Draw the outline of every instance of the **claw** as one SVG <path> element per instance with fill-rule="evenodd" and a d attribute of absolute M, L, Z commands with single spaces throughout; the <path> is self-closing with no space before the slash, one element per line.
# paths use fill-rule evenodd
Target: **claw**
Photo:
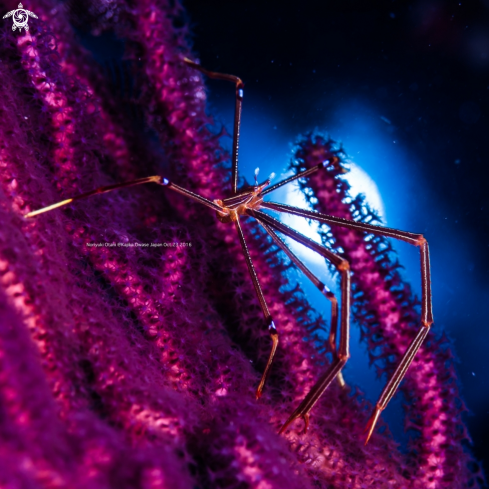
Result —
<path fill-rule="evenodd" d="M 374 430 L 376 424 L 378 420 L 383 409 L 378 405 L 376 405 L 375 409 L 368 422 L 365 428 L 364 432 L 368 431 L 367 437 L 365 443 L 366 446 Z"/>

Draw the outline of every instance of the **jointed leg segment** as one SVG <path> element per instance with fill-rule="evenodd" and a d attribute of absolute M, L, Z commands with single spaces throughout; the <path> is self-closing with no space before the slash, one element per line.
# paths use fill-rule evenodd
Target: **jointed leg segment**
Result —
<path fill-rule="evenodd" d="M 96 189 L 50 205 L 34 211 L 25 214 L 25 218 L 33 217 L 67 205 L 79 200 L 85 199 L 95 195 L 106 193 L 123 188 L 134 186 L 147 183 L 156 183 L 176 192 L 186 196 L 214 210 L 219 212 L 223 210 L 221 206 L 197 194 L 177 185 L 165 178 L 158 175 L 141 178 L 126 182 L 100 187 Z"/>
<path fill-rule="evenodd" d="M 404 353 L 399 364 L 383 390 L 366 428 L 367 433 L 366 444 L 370 439 L 381 412 L 392 398 L 428 333 L 433 322 L 431 288 L 431 279 L 428 243 L 422 235 L 348 220 L 280 204 L 269 202 L 263 202 L 262 206 L 276 211 L 288 213 L 315 220 L 330 225 L 338 225 L 346 228 L 401 240 L 420 247 L 420 257 L 422 296 L 421 326 L 408 348 Z M 302 403 L 306 402 L 307 397 Z"/>
<path fill-rule="evenodd" d="M 349 318 L 351 289 L 350 278 L 350 270 L 348 262 L 323 246 L 318 244 L 284 224 L 265 213 L 258 211 L 249 210 L 248 214 L 254 217 L 263 225 L 278 231 L 315 251 L 330 261 L 337 267 L 341 274 L 341 304 L 340 327 L 340 341 L 337 354 L 334 356 L 333 361 L 325 372 L 311 389 L 304 399 L 280 429 L 280 433 L 283 433 L 290 424 L 295 420 L 299 418 L 303 418 L 305 423 L 305 429 L 307 430 L 309 419 L 309 414 L 313 407 L 330 384 L 339 374 L 349 358 Z"/>
<path fill-rule="evenodd" d="M 264 189 L 261 193 L 262 197 L 263 196 L 293 181 L 303 178 L 305 178 L 322 169 L 329 165 L 331 163 L 330 160 L 327 160 L 314 166 L 295 175 L 293 175 L 271 186 Z"/>
<path fill-rule="evenodd" d="M 269 310 L 264 296 L 254 267 L 247 247 L 242 229 L 238 218 L 235 222 L 236 227 L 251 278 L 262 310 L 269 330 L 272 341 L 272 349 L 265 369 L 256 392 L 256 399 L 260 398 L 274 358 L 278 344 L 278 333 Z"/>
<path fill-rule="evenodd" d="M 284 252 L 289 258 L 311 281 L 331 303 L 331 320 L 330 322 L 329 347 L 335 359 L 337 357 L 336 338 L 338 327 L 338 302 L 334 294 L 328 289 L 326 285 L 317 278 L 295 254 L 290 249 L 271 227 L 259 220 L 259 222 L 276 243 Z M 337 378 L 338 382 L 341 387 L 345 387 L 345 383 L 341 372 L 339 372 Z"/>
<path fill-rule="evenodd" d="M 237 194 L 238 170 L 238 160 L 239 142 L 242 106 L 242 102 L 244 93 L 243 89 L 244 85 L 243 81 L 238 77 L 232 75 L 209 71 L 186 57 L 182 59 L 187 65 L 201 72 L 210 78 L 228 81 L 235 83 L 236 88 L 235 103 L 235 109 L 233 133 L 232 166 L 232 193 Z"/>

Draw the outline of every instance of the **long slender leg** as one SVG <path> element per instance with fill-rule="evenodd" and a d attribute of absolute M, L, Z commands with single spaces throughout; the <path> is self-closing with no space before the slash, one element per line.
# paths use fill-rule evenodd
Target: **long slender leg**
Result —
<path fill-rule="evenodd" d="M 256 218 L 259 222 L 277 230 L 280 232 L 322 255 L 330 261 L 337 267 L 341 274 L 341 306 L 340 329 L 340 339 L 338 353 L 326 371 L 312 388 L 297 408 L 290 416 L 281 428 L 279 433 L 283 433 L 290 424 L 295 420 L 299 418 L 303 418 L 305 423 L 305 430 L 307 430 L 309 422 L 309 413 L 324 392 L 345 365 L 349 357 L 349 319 L 351 288 L 349 263 L 323 246 L 318 244 L 284 224 L 278 221 L 272 217 L 262 212 L 253 210 L 247 210 L 247 214 Z"/>
<path fill-rule="evenodd" d="M 246 213 L 251 216 L 275 229 L 298 242 L 311 249 L 330 261 L 335 266 L 338 268 L 344 266 L 347 261 L 338 255 L 332 252 L 322 245 L 319 244 L 309 238 L 277 220 L 271 216 L 260 211 L 248 209 Z"/>
<path fill-rule="evenodd" d="M 351 288 L 349 268 L 340 270 L 342 280 L 341 287 L 341 310 L 340 333 L 340 342 L 337 356 L 333 360 L 333 361 L 327 369 L 297 408 L 296 408 L 278 432 L 283 433 L 292 422 L 300 417 L 304 418 L 305 424 L 305 431 L 307 430 L 309 422 L 309 413 L 319 399 L 334 379 L 339 374 L 349 358 L 349 322 L 350 292 Z"/>
<path fill-rule="evenodd" d="M 210 78 L 234 82 L 236 87 L 234 123 L 233 134 L 232 165 L 232 191 L 235 195 L 237 191 L 238 171 L 238 160 L 239 142 L 241 118 L 244 82 L 240 78 L 232 75 L 214 72 L 207 70 L 198 64 L 187 58 L 182 59 L 189 66 L 201 72 Z"/>
<path fill-rule="evenodd" d="M 337 358 L 336 338 L 338 327 L 338 302 L 334 294 L 328 289 L 326 285 L 317 278 L 295 254 L 290 249 L 280 237 L 266 224 L 259 220 L 258 221 L 261 225 L 295 265 L 301 270 L 331 303 L 331 317 L 330 332 L 328 340 L 329 346 L 334 358 Z M 341 387 L 345 387 L 345 383 L 341 372 L 339 372 L 336 378 Z"/>
<path fill-rule="evenodd" d="M 251 278 L 262 310 L 267 324 L 272 341 L 272 347 L 267 364 L 256 392 L 256 399 L 260 398 L 272 364 L 277 348 L 279 339 L 277 330 L 269 310 L 264 296 L 254 267 L 251 258 L 238 217 L 235 221 L 235 224 L 241 244 Z"/>
<path fill-rule="evenodd" d="M 420 245 L 419 241 L 424 239 L 422 235 L 398 230 L 390 228 L 353 221 L 342 218 L 327 215 L 286 205 L 273 202 L 262 202 L 261 207 L 268 208 L 280 212 L 292 214 L 302 217 L 331 225 L 339 225 L 351 229 L 394 238 L 416 245 Z"/>
<path fill-rule="evenodd" d="M 415 244 L 420 247 L 421 278 L 422 282 L 422 304 L 421 325 L 416 335 L 402 357 L 400 362 L 395 371 L 384 388 L 373 412 L 367 424 L 366 429 L 368 432 L 365 444 L 367 444 L 374 430 L 377 421 L 380 415 L 394 395 L 421 345 L 428 334 L 433 320 L 432 314 L 431 285 L 431 279 L 428 243 L 422 235 L 418 243 Z"/>
<path fill-rule="evenodd" d="M 24 217 L 26 218 L 35 216 L 69 204 L 76 201 L 88 198 L 94 195 L 106 193 L 115 190 L 127 187 L 154 182 L 174 191 L 184 195 L 200 203 L 209 207 L 217 212 L 221 212 L 223 208 L 217 204 L 201 196 L 183 188 L 171 182 L 167 179 L 156 174 L 155 176 L 145 177 L 126 182 L 100 187 L 96 189 L 53 204 L 37 210 L 27 213 Z"/>
<path fill-rule="evenodd" d="M 293 181 L 298 179 L 307 177 L 319 170 L 326 167 L 332 163 L 334 163 L 334 160 L 340 160 L 336 157 L 332 157 L 331 160 L 327 160 L 297 174 L 289 177 L 277 183 L 272 186 L 265 189 L 261 192 L 261 197 Z"/>
<path fill-rule="evenodd" d="M 428 243 L 422 235 L 374 225 L 357 222 L 300 209 L 285 205 L 267 202 L 263 202 L 262 206 L 281 212 L 289 213 L 311 219 L 331 225 L 338 225 L 346 228 L 398 239 L 420 247 L 420 258 L 422 298 L 421 325 L 416 335 L 403 355 L 399 364 L 383 390 L 372 415 L 367 424 L 366 431 L 368 431 L 366 442 L 367 444 L 370 438 L 381 413 L 392 398 L 428 333 L 433 322 L 430 267 Z"/>

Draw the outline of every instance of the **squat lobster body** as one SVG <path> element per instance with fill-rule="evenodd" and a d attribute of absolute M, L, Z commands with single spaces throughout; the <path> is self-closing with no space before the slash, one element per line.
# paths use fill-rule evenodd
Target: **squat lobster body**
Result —
<path fill-rule="evenodd" d="M 337 158 L 333 157 L 269 187 L 270 179 L 253 187 L 238 191 L 238 158 L 239 136 L 244 83 L 238 77 L 209 71 L 185 57 L 182 62 L 212 78 L 230 81 L 236 84 L 236 106 L 234 124 L 232 160 L 232 196 L 212 201 L 180 186 L 159 175 L 147 177 L 99 188 L 26 214 L 25 217 L 32 217 L 85 198 L 123 188 L 153 182 L 181 194 L 214 210 L 219 220 L 224 223 L 234 223 L 251 278 L 272 340 L 272 348 L 255 396 L 260 397 L 271 368 L 279 340 L 278 329 L 273 320 L 260 285 L 259 279 L 252 262 L 240 222 L 241 218 L 247 216 L 255 218 L 278 245 L 332 303 L 330 342 L 333 349 L 333 361 L 304 399 L 280 429 L 281 434 L 296 418 L 303 418 L 307 429 L 311 410 L 332 381 L 338 376 L 349 357 L 349 324 L 351 287 L 350 282 L 350 266 L 345 259 L 313 241 L 265 213 L 260 209 L 268 209 L 279 212 L 293 214 L 332 226 L 338 226 L 357 231 L 398 239 L 419 247 L 421 252 L 422 300 L 421 327 L 403 355 L 399 364 L 382 392 L 367 426 L 367 443 L 382 412 L 392 398 L 412 361 L 427 335 L 433 322 L 431 307 L 430 271 L 428 245 L 426 239 L 421 235 L 349 220 L 271 202 L 264 201 L 265 195 L 295 180 L 307 177 L 324 168 L 337 163 Z M 277 231 L 293 239 L 323 256 L 337 268 L 341 276 L 341 308 L 338 346 L 335 345 L 338 314 L 335 297 L 325 286 L 287 247 L 277 235 Z"/>

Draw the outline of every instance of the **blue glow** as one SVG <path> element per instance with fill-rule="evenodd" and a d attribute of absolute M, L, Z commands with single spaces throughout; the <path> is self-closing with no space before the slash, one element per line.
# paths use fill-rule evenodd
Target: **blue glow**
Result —
<path fill-rule="evenodd" d="M 394 118 L 380 113 L 366 102 L 357 99 L 353 99 L 340 105 L 325 122 L 324 127 L 320 127 L 335 140 L 341 143 L 347 154 L 348 158 L 366 172 L 372 180 L 382 198 L 385 207 L 382 213 L 385 220 L 389 220 L 390 225 L 402 227 L 409 222 L 410 209 L 406 203 L 412 203 L 416 198 L 416 188 L 412 182 L 419 178 L 423 180 L 422 175 L 417 175 L 417 166 L 409 152 L 396 137 L 397 129 Z M 359 185 L 357 193 L 368 193 Z"/>

